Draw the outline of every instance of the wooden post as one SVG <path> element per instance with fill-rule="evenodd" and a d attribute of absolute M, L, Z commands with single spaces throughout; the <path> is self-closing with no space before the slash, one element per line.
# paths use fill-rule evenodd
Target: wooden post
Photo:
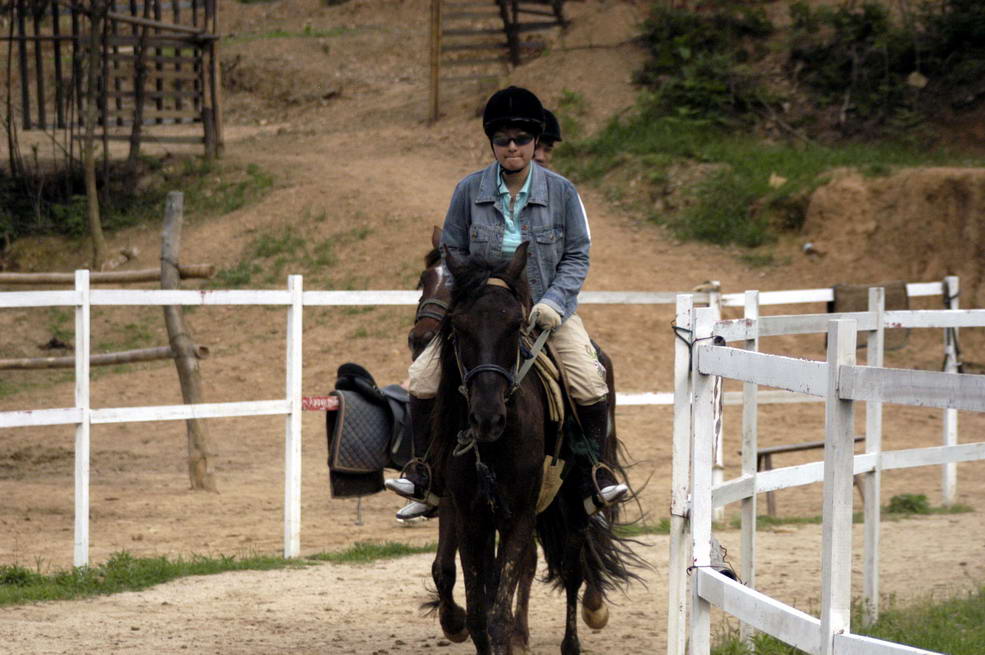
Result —
<path fill-rule="evenodd" d="M 686 646 L 688 597 L 687 588 L 690 545 L 688 537 L 690 474 L 692 405 L 691 400 L 691 364 L 689 344 L 692 340 L 693 318 L 693 295 L 677 295 L 675 328 L 681 332 L 675 340 L 673 441 L 672 450 L 672 482 L 670 508 L 670 548 L 668 570 L 668 606 L 667 655 L 684 655 Z"/>
<path fill-rule="evenodd" d="M 874 470 L 863 475 L 864 539 L 863 623 L 870 625 L 878 619 L 879 609 L 879 551 L 881 510 L 880 506 L 881 490 L 881 465 L 880 460 L 882 432 L 882 403 L 878 401 L 867 401 L 866 408 L 865 453 L 875 453 L 877 458 Z M 884 333 L 885 288 L 869 288 L 868 311 L 876 315 L 876 329 L 867 336 L 866 366 L 882 367 L 884 358 Z"/>
<path fill-rule="evenodd" d="M 713 510 L 712 495 L 717 413 L 720 407 L 715 393 L 721 384 L 719 376 L 701 374 L 699 370 L 700 347 L 695 345 L 692 349 L 692 381 L 693 393 L 691 453 L 691 509 L 690 518 L 692 565 L 699 568 L 710 566 Z M 689 647 L 689 655 L 709 655 L 711 646 L 711 603 L 700 597 L 698 584 L 696 579 L 692 584 Z M 694 331 L 691 337 L 695 340 L 709 338 L 714 323 L 720 316 L 712 310 L 704 309 L 696 312 Z"/>
<path fill-rule="evenodd" d="M 90 489 L 90 431 L 91 427 L 89 350 L 90 346 L 90 300 L 89 273 L 86 269 L 75 272 L 75 287 L 80 296 L 80 301 L 75 310 L 75 338 L 76 342 L 75 363 L 75 406 L 81 410 L 80 422 L 76 427 L 74 450 L 75 477 L 74 482 L 74 554 L 73 561 L 75 566 L 86 566 L 88 562 L 89 539 Z"/>
<path fill-rule="evenodd" d="M 210 41 L 209 50 L 211 86 L 210 90 L 211 98 L 211 126 L 214 142 L 214 153 L 216 157 L 222 157 L 224 150 L 224 141 L 222 117 L 221 68 L 219 49 L 219 38 Z M 218 4 L 213 0 L 207 0 L 207 8 L 211 7 L 211 25 L 207 20 L 206 24 L 212 35 L 219 37 Z"/>
<path fill-rule="evenodd" d="M 716 380 L 715 393 L 716 412 L 714 446 L 713 455 L 714 461 L 712 473 L 712 484 L 716 486 L 721 485 L 724 481 L 724 430 L 723 426 L 724 416 L 724 384 L 720 377 Z M 712 287 L 709 291 L 709 307 L 713 316 L 713 322 L 721 320 L 722 312 L 721 285 L 720 281 L 711 281 Z M 720 522 L 725 520 L 725 507 L 718 507 L 713 509 L 713 520 Z"/>
<path fill-rule="evenodd" d="M 960 373 L 957 348 L 958 328 L 945 328 L 944 335 L 944 344 L 945 358 L 944 371 L 951 373 Z M 957 466 L 955 462 L 949 462 L 942 465 L 942 505 L 951 506 L 956 500 L 956 484 Z M 956 409 L 945 409 L 943 413 L 943 446 L 953 446 L 957 444 L 958 424 L 958 414 Z M 955 276 L 946 276 L 943 286 L 945 305 L 948 309 L 955 310 L 959 309 L 959 278 Z"/>
<path fill-rule="evenodd" d="M 756 476 L 758 467 L 758 406 L 757 402 L 758 384 L 746 382 L 743 387 L 742 440 L 741 471 L 743 476 Z M 755 492 L 741 502 L 741 566 L 743 582 L 750 588 L 755 588 L 755 557 L 757 521 L 757 497 Z M 744 317 L 755 326 L 750 338 L 745 341 L 746 349 L 754 352 L 758 351 L 759 291 L 745 291 L 744 302 Z M 740 624 L 740 636 L 744 642 L 750 643 L 753 632 L 749 624 L 744 623 Z"/>
<path fill-rule="evenodd" d="M 175 360 L 184 404 L 203 403 L 201 380 L 195 346 L 183 322 L 181 306 L 163 306 L 164 314 L 170 345 L 175 353 Z M 166 195 L 165 222 L 162 234 L 161 267 L 161 289 L 178 289 L 180 285 L 178 262 L 183 214 L 183 193 L 171 191 Z M 207 432 L 202 421 L 190 418 L 187 422 L 188 467 L 191 489 L 198 490 L 217 491 Z"/>
<path fill-rule="evenodd" d="M 88 223 L 93 246 L 92 270 L 100 270 L 106 258 L 106 244 L 102 229 L 95 166 L 95 127 L 97 120 L 97 96 L 99 89 L 97 82 L 100 73 L 101 35 L 105 22 L 105 0 L 101 0 L 98 4 L 93 4 L 89 22 L 90 31 L 86 51 L 87 62 L 83 154 Z"/>
<path fill-rule="evenodd" d="M 440 81 L 440 67 L 442 36 L 441 7 L 441 0 L 431 0 L 430 49 L 430 82 L 429 105 L 429 121 L 433 124 L 439 119 Z"/>
<path fill-rule="evenodd" d="M 287 354 L 285 391 L 290 410 L 285 419 L 285 447 L 284 558 L 293 558 L 300 555 L 302 426 L 301 421 L 302 372 L 303 352 L 302 342 L 303 296 L 303 281 L 301 275 L 291 275 L 288 279 L 288 287 L 291 297 L 291 304 L 288 308 L 287 319 Z"/>
<path fill-rule="evenodd" d="M 827 363 L 828 367 L 826 400 L 823 516 L 821 565 L 822 569 L 820 655 L 834 655 L 834 636 L 850 631 L 852 550 L 854 428 L 854 401 L 840 399 L 838 389 L 840 366 L 855 364 L 857 321 L 841 319 L 829 322 Z"/>

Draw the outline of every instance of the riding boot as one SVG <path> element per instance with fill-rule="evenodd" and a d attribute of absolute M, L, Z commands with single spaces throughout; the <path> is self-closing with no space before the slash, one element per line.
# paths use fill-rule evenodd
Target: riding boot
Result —
<path fill-rule="evenodd" d="M 436 514 L 439 498 L 431 492 L 432 478 L 430 467 L 426 457 L 430 440 L 431 419 L 435 402 L 434 399 L 423 399 L 410 395 L 409 408 L 413 438 L 413 459 L 402 469 L 400 477 L 386 480 L 384 484 L 386 488 L 413 501 L 396 513 L 399 520 L 406 520 L 423 517 L 429 518 Z"/>
<path fill-rule="evenodd" d="M 629 491 L 628 486 L 618 482 L 612 470 L 603 461 L 606 451 L 608 435 L 608 401 L 604 399 L 591 405 L 576 405 L 576 412 L 585 436 L 597 445 L 600 454 L 598 466 L 592 466 L 590 462 L 581 461 L 585 473 L 582 477 L 584 481 L 583 495 L 586 512 L 591 515 L 600 509 L 623 500 Z"/>

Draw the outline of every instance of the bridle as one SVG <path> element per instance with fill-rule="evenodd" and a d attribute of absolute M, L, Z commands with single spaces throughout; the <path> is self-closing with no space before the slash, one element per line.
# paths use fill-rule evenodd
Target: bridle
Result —
<path fill-rule="evenodd" d="M 527 350 L 522 344 L 522 339 L 518 339 L 514 364 L 511 371 L 497 364 L 489 363 L 482 363 L 468 369 L 463 365 L 458 345 L 458 341 L 452 332 L 454 352 L 462 382 L 458 391 L 466 398 L 467 403 L 469 399 L 468 390 L 470 382 L 479 374 L 485 372 L 491 372 L 499 375 L 505 379 L 508 387 L 503 400 L 508 403 L 524 379 L 550 335 L 551 331 L 544 329 L 535 341 L 531 349 Z M 485 284 L 507 289 L 516 299 L 516 292 L 510 285 L 501 278 L 490 277 Z M 526 308 L 523 308 L 524 318 L 524 325 L 527 321 Z"/>
<path fill-rule="evenodd" d="M 424 298 L 423 295 L 417 306 L 415 317 L 415 324 L 426 318 L 441 322 L 446 314 L 450 304 L 446 301 L 435 298 Z M 438 309 L 429 309 L 432 305 Z"/>

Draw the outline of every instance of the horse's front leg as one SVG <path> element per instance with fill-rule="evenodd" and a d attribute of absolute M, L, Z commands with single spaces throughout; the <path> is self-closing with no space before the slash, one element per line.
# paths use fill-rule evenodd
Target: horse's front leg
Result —
<path fill-rule="evenodd" d="M 466 596 L 466 624 L 476 650 L 477 655 L 487 655 L 491 653 L 488 626 L 489 589 L 493 583 L 492 573 L 495 566 L 495 533 L 491 526 L 491 518 L 466 515 L 459 511 L 457 515 L 459 522 L 460 552 Z"/>
<path fill-rule="evenodd" d="M 532 505 L 526 512 L 514 516 L 511 524 L 504 526 L 500 534 L 500 542 L 497 557 L 497 567 L 499 574 L 498 584 L 495 590 L 495 598 L 490 614 L 489 634 L 494 655 L 511 655 L 511 638 L 513 634 L 513 622 L 512 605 L 518 582 L 527 569 L 529 548 L 534 544 L 534 519 Z"/>
<path fill-rule="evenodd" d="M 531 588 L 536 573 L 537 559 L 537 552 L 536 543 L 531 539 L 523 559 L 517 587 L 512 640 L 513 655 L 524 655 L 529 653 L 529 632 L 528 611 Z"/>
<path fill-rule="evenodd" d="M 451 641 L 457 643 L 465 641 L 468 637 L 465 612 L 455 601 L 453 591 L 456 579 L 456 556 L 459 545 L 459 538 L 454 507 L 449 498 L 444 498 L 439 507 L 439 536 L 437 552 L 432 567 L 432 575 L 438 595 L 439 604 L 438 608 L 440 625 L 445 636 Z"/>

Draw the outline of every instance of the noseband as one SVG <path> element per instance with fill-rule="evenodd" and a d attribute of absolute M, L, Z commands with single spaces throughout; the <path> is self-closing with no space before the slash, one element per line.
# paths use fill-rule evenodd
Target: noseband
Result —
<path fill-rule="evenodd" d="M 422 298 L 418 304 L 415 316 L 415 324 L 423 319 L 428 318 L 441 322 L 446 314 L 449 306 L 448 302 L 434 298 Z M 438 309 L 428 309 L 431 305 L 435 306 Z"/>

